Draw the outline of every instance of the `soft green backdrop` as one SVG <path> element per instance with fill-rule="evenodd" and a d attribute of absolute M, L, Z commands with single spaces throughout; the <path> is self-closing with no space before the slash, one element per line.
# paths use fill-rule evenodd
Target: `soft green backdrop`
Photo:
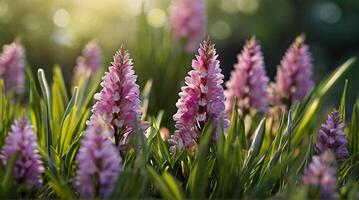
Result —
<path fill-rule="evenodd" d="M 21 41 L 26 49 L 28 63 L 35 69 L 42 67 L 50 74 L 51 67 L 55 64 L 59 64 L 62 68 L 65 77 L 69 84 L 76 59 L 85 43 L 93 39 L 97 40 L 104 49 L 105 53 L 104 66 L 109 66 L 112 54 L 123 44 L 132 53 L 142 88 L 155 69 L 158 62 L 150 63 L 145 67 L 147 60 L 142 58 L 136 50 L 136 44 L 143 42 L 144 38 L 137 36 L 150 26 L 152 37 L 163 37 L 159 33 L 167 27 L 169 0 L 53 0 L 49 1 L 39 0 L 0 0 L 0 45 L 16 40 Z M 351 56 L 359 56 L 359 1 L 355 0 L 206 0 L 208 19 L 207 32 L 216 43 L 226 78 L 227 79 L 245 40 L 254 34 L 261 43 L 269 76 L 273 79 L 278 64 L 285 51 L 297 34 L 305 33 L 314 58 L 315 78 L 317 83 L 326 73 Z M 167 109 L 170 116 L 175 109 L 174 105 L 180 85 L 169 81 L 164 83 L 155 78 L 154 85 L 155 89 L 161 85 L 175 84 L 171 90 L 166 96 L 174 96 L 166 100 L 158 100 L 151 108 L 153 112 L 163 109 Z M 357 82 L 359 75 L 359 70 L 356 65 L 349 75 L 350 102 L 354 101 L 359 89 Z M 179 80 L 183 79 L 185 72 L 189 69 L 191 55 L 187 55 L 179 68 L 183 68 Z M 144 3 L 145 16 L 147 25 L 139 24 L 141 11 L 141 3 Z M 157 49 L 155 41 L 151 46 L 160 54 L 173 49 Z M 339 95 L 333 95 L 333 103 L 337 100 Z"/>

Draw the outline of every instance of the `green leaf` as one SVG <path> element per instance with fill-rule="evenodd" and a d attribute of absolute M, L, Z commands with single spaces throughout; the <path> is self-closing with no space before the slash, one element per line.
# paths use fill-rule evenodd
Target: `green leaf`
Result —
<path fill-rule="evenodd" d="M 153 80 L 151 79 L 147 81 L 145 87 L 144 85 L 144 89 L 143 89 L 141 94 L 142 110 L 142 120 L 146 120 L 148 108 L 149 104 L 150 94 L 153 82 Z"/>
<path fill-rule="evenodd" d="M 169 162 L 172 167 L 173 167 L 172 162 L 171 155 L 170 157 L 169 149 L 164 142 L 162 138 L 160 133 L 159 126 L 156 119 L 153 119 L 153 126 L 156 130 L 157 139 L 160 150 L 162 154 L 164 154 L 165 161 Z"/>
<path fill-rule="evenodd" d="M 346 105 L 348 89 L 348 81 L 346 78 L 341 99 L 340 108 L 339 106 L 339 111 L 341 114 L 342 119 L 345 124 L 346 120 Z"/>
<path fill-rule="evenodd" d="M 327 78 L 319 85 L 317 93 L 318 93 L 318 96 L 322 96 L 326 94 L 347 71 L 351 68 L 356 61 L 356 59 L 357 58 L 353 57 L 349 59 L 341 65 Z"/>
<path fill-rule="evenodd" d="M 292 112 L 290 109 L 288 113 L 287 126 L 286 131 L 288 138 L 288 155 L 291 151 L 291 146 L 292 130 L 293 132 L 292 127 Z"/>
<path fill-rule="evenodd" d="M 166 172 L 164 172 L 163 175 L 163 177 L 168 186 L 169 186 L 170 190 L 171 191 L 172 191 L 175 197 L 175 199 L 184 199 L 184 196 L 180 186 L 176 180 L 170 173 Z"/>
<path fill-rule="evenodd" d="M 74 89 L 74 93 L 70 101 L 67 106 L 62 118 L 60 125 L 60 133 L 58 141 L 60 149 L 59 152 L 63 152 L 64 148 L 68 145 L 69 145 L 70 141 L 73 137 L 73 132 L 69 132 L 69 125 L 69 124 L 64 122 L 66 121 L 64 120 L 72 118 L 72 116 L 70 114 L 74 106 L 76 105 L 78 97 L 78 90 L 76 86 Z M 65 124 L 68 125 L 68 126 L 65 126 Z M 73 115 L 75 114 L 74 112 Z"/>
<path fill-rule="evenodd" d="M 51 119 L 52 113 L 52 109 L 51 103 L 52 105 L 50 90 L 49 91 L 49 86 L 46 79 L 43 69 L 39 69 L 38 72 L 38 77 L 43 95 L 45 99 L 46 105 L 45 126 L 47 142 L 47 149 L 49 154 L 51 155 L 51 149 L 50 151 L 52 144 L 52 117 Z"/>
<path fill-rule="evenodd" d="M 52 174 L 50 171 L 46 171 L 46 174 L 49 179 L 48 183 L 49 185 L 58 196 L 62 199 L 75 199 L 76 196 L 69 186 L 70 186 L 67 182 L 63 180 L 60 176 L 56 174 Z"/>
<path fill-rule="evenodd" d="M 59 88 L 60 93 L 64 103 L 65 103 L 66 105 L 69 100 L 68 96 L 64 79 L 62 74 L 61 67 L 57 65 L 53 68 L 53 80 L 54 84 L 58 86 Z"/>
<path fill-rule="evenodd" d="M 259 154 L 262 145 L 265 132 L 265 118 L 263 118 L 260 122 L 255 131 L 254 134 L 255 135 L 253 140 L 249 151 L 252 152 L 252 156 L 255 157 Z"/>
<path fill-rule="evenodd" d="M 7 159 L 7 163 L 5 171 L 4 177 L 2 177 L 1 185 L 1 189 L 0 191 L 2 194 L 6 193 L 9 188 L 12 184 L 11 185 L 11 181 L 13 181 L 14 166 L 15 166 L 17 155 L 12 155 Z"/>
<path fill-rule="evenodd" d="M 229 128 L 226 140 L 225 147 L 225 152 L 223 153 L 227 154 L 230 148 L 236 140 L 237 137 L 240 142 L 240 146 L 242 149 L 246 149 L 246 140 L 244 123 L 243 118 L 239 116 L 237 102 L 237 98 L 235 98 L 233 108 L 232 107 L 231 125 Z"/>
<path fill-rule="evenodd" d="M 158 175 L 156 171 L 151 167 L 147 167 L 147 170 L 154 184 L 161 194 L 163 198 L 168 199 L 175 199 L 179 200 L 184 199 L 183 192 L 182 192 L 180 187 L 176 180 L 168 172 L 164 172 L 162 176 Z"/>
<path fill-rule="evenodd" d="M 350 129 L 348 137 L 349 143 L 349 149 L 351 153 L 351 154 L 355 154 L 359 152 L 359 98 L 356 103 L 355 105 L 354 103 L 351 120 Z"/>
<path fill-rule="evenodd" d="M 41 102 L 39 94 L 37 90 L 36 86 L 31 69 L 28 67 L 26 67 L 26 73 L 28 77 L 30 86 L 30 95 L 29 99 L 30 103 L 30 116 L 35 133 L 37 133 L 37 137 L 39 142 L 40 147 L 45 147 L 47 143 L 46 139 L 47 137 L 43 131 L 41 117 L 42 119 L 41 113 L 42 115 L 41 108 Z"/>
<path fill-rule="evenodd" d="M 213 127 L 213 119 L 211 118 L 206 124 L 202 132 L 202 136 L 196 154 L 196 159 L 194 163 L 191 168 L 187 186 L 190 190 L 190 194 L 191 198 L 196 199 L 202 199 L 206 196 L 205 192 L 208 185 L 208 178 L 209 176 L 207 172 L 208 166 L 208 162 L 207 158 L 209 151 L 209 143 L 211 139 L 212 135 Z"/>

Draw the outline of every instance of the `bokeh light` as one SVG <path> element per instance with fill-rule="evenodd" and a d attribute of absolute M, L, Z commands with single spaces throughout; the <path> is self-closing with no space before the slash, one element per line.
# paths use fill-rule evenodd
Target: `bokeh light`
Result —
<path fill-rule="evenodd" d="M 237 0 L 237 4 L 239 11 L 240 11 L 245 14 L 249 14 L 248 15 L 256 12 L 259 6 L 259 4 L 258 0 Z"/>
<path fill-rule="evenodd" d="M 223 40 L 229 37 L 231 33 L 231 29 L 230 25 L 226 22 L 222 20 L 217 20 L 219 21 L 214 22 L 210 30 L 210 34 L 217 39 Z"/>
<path fill-rule="evenodd" d="M 228 13 L 234 13 L 238 12 L 237 6 L 236 5 L 236 1 L 238 0 L 221 0 L 220 3 L 220 5 L 219 5 L 222 10 Z"/>
<path fill-rule="evenodd" d="M 62 28 L 62 27 L 66 27 L 69 23 L 70 19 L 70 14 L 64 9 L 60 9 L 58 10 L 54 13 L 53 20 L 55 25 Z"/>
<path fill-rule="evenodd" d="M 147 20 L 149 24 L 150 25 L 157 28 L 160 27 L 164 26 L 164 23 L 165 25 L 167 19 L 166 18 L 166 13 L 161 9 L 155 8 L 150 10 L 147 16 Z"/>
<path fill-rule="evenodd" d="M 341 15 L 341 11 L 338 5 L 332 2 L 326 2 L 321 4 L 320 5 L 318 15 L 321 20 L 326 23 L 331 24 L 337 23 L 340 19 L 342 14 Z"/>

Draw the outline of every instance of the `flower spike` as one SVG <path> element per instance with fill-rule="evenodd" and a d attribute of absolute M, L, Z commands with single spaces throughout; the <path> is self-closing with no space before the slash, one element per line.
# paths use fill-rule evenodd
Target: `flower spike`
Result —
<path fill-rule="evenodd" d="M 201 44 L 196 57 L 192 62 L 192 66 L 193 70 L 190 71 L 185 79 L 186 86 L 183 86 L 179 94 L 180 98 L 176 105 L 178 109 L 177 113 L 173 117 L 176 124 L 176 130 L 169 141 L 171 144 L 171 151 L 173 152 L 176 148 L 180 149 L 185 148 L 191 149 L 201 137 L 201 132 L 206 122 L 212 117 L 214 121 L 214 126 L 215 126 L 212 138 L 217 139 L 217 132 L 218 124 L 221 122 L 224 128 L 229 128 L 229 121 L 226 117 L 224 102 L 225 98 L 222 85 L 224 76 L 222 75 L 215 48 L 209 39 L 207 39 Z"/>
<path fill-rule="evenodd" d="M 22 93 L 24 89 L 25 79 L 24 69 L 25 63 L 25 52 L 23 48 L 20 44 L 14 42 L 8 45 L 4 45 L 2 54 L 0 56 L 0 78 L 4 79 L 5 89 L 7 91 L 13 90 L 18 94 Z"/>
<path fill-rule="evenodd" d="M 102 61 L 103 57 L 101 48 L 98 44 L 94 42 L 91 42 L 86 45 L 82 51 L 82 55 L 77 58 L 76 63 L 74 80 L 79 80 L 80 77 L 88 74 L 89 75 L 93 74 L 98 71 L 101 67 L 102 65 Z"/>
<path fill-rule="evenodd" d="M 96 93 L 94 97 L 97 101 L 93 107 L 92 112 L 93 113 L 88 124 L 89 126 L 92 122 L 93 118 L 100 116 L 110 128 L 115 139 L 117 145 L 121 145 L 126 143 L 127 137 L 133 133 L 136 127 L 136 123 L 140 122 L 141 116 L 141 104 L 139 94 L 140 94 L 139 87 L 136 83 L 137 77 L 133 69 L 132 60 L 125 49 L 121 48 L 114 56 L 114 59 L 111 66 L 109 67 L 109 71 L 105 73 L 101 83 L 102 89 L 99 93 Z"/>
<path fill-rule="evenodd" d="M 336 178 L 335 174 L 336 172 L 335 165 L 334 167 L 335 162 L 333 153 L 329 150 L 324 152 L 319 156 L 313 156 L 312 161 L 309 165 L 303 176 L 303 183 L 306 185 L 320 189 L 320 195 L 323 199 L 324 197 L 328 198 L 332 196 L 334 192 L 334 190 L 336 183 Z"/>
<path fill-rule="evenodd" d="M 113 143 L 109 140 L 109 136 L 112 134 L 111 131 L 105 123 L 100 118 L 93 119 L 93 123 L 86 128 L 84 139 L 83 137 L 77 158 L 79 166 L 75 180 L 75 186 L 79 192 L 82 198 L 108 197 L 112 192 L 116 181 L 121 170 L 121 158 L 118 150 Z"/>
<path fill-rule="evenodd" d="M 177 0 L 169 9 L 170 13 L 170 25 L 172 29 L 173 36 L 177 39 L 186 39 L 186 52 L 194 52 L 196 48 L 203 38 L 204 37 L 206 18 L 204 0 Z"/>
<path fill-rule="evenodd" d="M 308 45 L 304 43 L 305 39 L 304 35 L 299 35 L 296 39 L 294 43 L 290 46 L 282 60 L 280 66 L 278 66 L 278 70 L 276 78 L 276 83 L 271 86 L 271 95 L 273 103 L 280 106 L 288 108 L 294 103 L 299 101 L 303 99 L 313 86 L 312 75 L 312 60 Z"/>
<path fill-rule="evenodd" d="M 40 187 L 42 184 L 42 180 L 41 175 L 44 171 L 42 164 L 41 158 L 38 151 L 37 139 L 33 128 L 25 117 L 20 120 L 15 122 L 15 124 L 11 126 L 11 131 L 7 137 L 6 142 L 1 152 L 0 158 L 2 162 L 6 165 L 10 157 L 16 155 L 16 159 L 14 171 L 15 180 L 19 183 L 26 182 L 29 186 Z"/>
<path fill-rule="evenodd" d="M 227 111 L 229 115 L 233 107 L 235 97 L 239 98 L 238 99 L 238 108 L 244 113 L 248 113 L 252 109 L 264 112 L 267 110 L 268 95 L 267 92 L 267 85 L 269 80 L 267 76 L 265 71 L 264 60 L 262 54 L 260 45 L 257 42 L 253 36 L 249 41 L 247 41 L 242 51 L 238 56 L 238 63 L 234 67 L 234 71 L 232 71 L 230 80 L 226 83 L 227 89 L 225 92 L 226 96 L 226 103 Z"/>
<path fill-rule="evenodd" d="M 322 126 L 319 132 L 316 143 L 315 149 L 318 154 L 320 154 L 325 151 L 329 149 L 330 149 L 334 152 L 337 159 L 341 160 L 346 158 L 349 157 L 349 152 L 347 147 L 348 145 L 348 141 L 345 135 L 344 130 L 344 124 L 338 111 L 334 111 L 328 115 L 328 119 L 327 120 Z"/>

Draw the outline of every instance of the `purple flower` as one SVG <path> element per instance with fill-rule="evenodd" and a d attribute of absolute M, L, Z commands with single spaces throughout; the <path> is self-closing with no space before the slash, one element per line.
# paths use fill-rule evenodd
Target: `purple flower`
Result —
<path fill-rule="evenodd" d="M 14 171 L 15 180 L 19 183 L 26 182 L 29 186 L 40 187 L 42 183 L 41 173 L 45 172 L 42 163 L 41 158 L 38 152 L 38 148 L 37 139 L 33 127 L 29 123 L 27 119 L 24 118 L 16 122 L 11 127 L 11 131 L 7 137 L 6 142 L 1 152 L 0 158 L 4 165 L 8 164 L 8 160 L 11 156 L 16 155 L 16 159 Z"/>
<path fill-rule="evenodd" d="M 0 56 L 0 78 L 4 79 L 5 89 L 7 91 L 13 90 L 18 94 L 22 93 L 24 89 L 25 79 L 24 69 L 25 63 L 25 52 L 23 48 L 20 44 L 16 43 L 11 43 L 11 44 L 3 46 L 3 51 L 1 55 Z"/>
<path fill-rule="evenodd" d="M 260 111 L 265 112 L 267 108 L 268 99 L 267 88 L 266 88 L 269 80 L 267 76 L 265 71 L 264 60 L 262 54 L 260 45 L 257 42 L 253 36 L 252 39 L 247 42 L 242 51 L 238 56 L 238 63 L 234 65 L 235 70 L 232 71 L 230 80 L 226 83 L 227 89 L 225 92 L 226 96 L 227 111 L 230 113 L 233 107 L 235 97 L 239 98 L 238 99 L 238 108 L 244 113 L 250 112 L 250 109 L 255 109 Z"/>
<path fill-rule="evenodd" d="M 338 111 L 334 111 L 328 115 L 328 119 L 327 120 L 322 126 L 319 132 L 316 143 L 315 149 L 318 154 L 319 154 L 329 149 L 330 149 L 334 152 L 337 159 L 341 160 L 346 158 L 349 157 L 349 152 L 347 148 L 348 145 L 348 141 L 345 135 L 344 130 L 344 124 Z"/>
<path fill-rule="evenodd" d="M 224 76 L 222 75 L 219 63 L 214 46 L 209 39 L 200 44 L 199 54 L 192 62 L 192 66 L 193 70 L 190 71 L 185 79 L 186 86 L 182 87 L 179 94 L 180 98 L 176 105 L 178 109 L 177 113 L 173 117 L 176 123 L 176 130 L 169 141 L 171 145 L 171 151 L 173 152 L 176 148 L 180 149 L 184 147 L 188 148 L 192 148 L 200 138 L 202 129 L 211 116 L 213 117 L 215 129 L 213 135 L 213 139 L 217 139 L 217 126 L 220 121 L 223 123 L 224 128 L 229 127 L 229 122 L 226 117 L 225 106 L 224 104 L 225 98 L 222 85 Z"/>
<path fill-rule="evenodd" d="M 186 39 L 186 50 L 189 52 L 194 52 L 198 45 L 204 37 L 206 18 L 204 0 L 178 0 L 169 8 L 170 14 L 170 24 L 174 37 L 178 39 Z"/>
<path fill-rule="evenodd" d="M 312 76 L 312 61 L 311 56 L 308 45 L 304 44 L 304 35 L 299 35 L 287 51 L 278 68 L 276 79 L 276 83 L 271 87 L 272 93 L 272 100 L 275 105 L 280 105 L 290 107 L 292 103 L 302 100 L 305 96 L 311 89 L 313 85 Z"/>
<path fill-rule="evenodd" d="M 89 42 L 82 51 L 82 55 L 77 58 L 75 70 L 75 80 L 77 80 L 82 76 L 86 76 L 86 74 L 91 75 L 89 74 L 93 74 L 96 72 L 101 68 L 102 64 L 103 55 L 102 54 L 102 50 L 98 44 L 94 42 Z"/>
<path fill-rule="evenodd" d="M 132 59 L 130 59 L 129 55 L 122 47 L 114 56 L 114 60 L 109 68 L 109 71 L 105 73 L 101 84 L 102 90 L 94 96 L 97 101 L 93 107 L 92 112 L 93 113 L 88 124 L 91 124 L 92 119 L 98 116 L 100 116 L 110 128 L 115 138 L 116 144 L 125 144 L 128 136 L 133 133 L 137 123 L 141 120 L 141 104 L 139 94 L 140 94 L 139 87 L 136 83 L 137 76 L 134 73 L 132 63 Z"/>
<path fill-rule="evenodd" d="M 334 156 L 332 152 L 330 151 L 325 151 L 327 152 L 323 152 L 320 156 L 313 156 L 312 161 L 309 165 L 303 176 L 303 183 L 306 185 L 320 189 L 320 193 L 322 197 L 330 197 L 333 193 L 335 188 L 336 182 L 336 175 L 335 177 L 336 170 L 334 166 Z"/>
<path fill-rule="evenodd" d="M 112 192 L 121 169 L 121 158 L 118 150 L 115 146 L 109 139 L 111 132 L 107 125 L 102 122 L 100 117 L 93 120 L 91 125 L 87 127 L 84 137 L 81 142 L 81 146 L 77 158 L 79 166 L 75 180 L 75 186 L 79 192 L 81 197 L 85 198 L 108 197 Z"/>

